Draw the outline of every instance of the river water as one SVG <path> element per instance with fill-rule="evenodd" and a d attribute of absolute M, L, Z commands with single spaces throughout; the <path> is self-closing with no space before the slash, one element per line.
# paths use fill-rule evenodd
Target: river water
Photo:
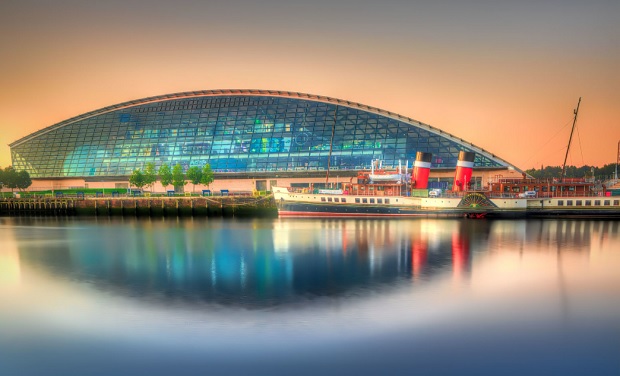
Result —
<path fill-rule="evenodd" d="M 398 220 L 204 219 L 0 218 L 0 375 L 448 375 L 620 375 L 620 221 L 530 220 L 448 220 L 428 219 Z"/>

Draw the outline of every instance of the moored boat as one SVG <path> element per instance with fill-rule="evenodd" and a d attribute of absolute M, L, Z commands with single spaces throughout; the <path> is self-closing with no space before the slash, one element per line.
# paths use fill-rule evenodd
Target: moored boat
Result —
<path fill-rule="evenodd" d="M 282 187 L 272 187 L 279 215 L 283 217 L 414 217 L 418 216 L 445 217 L 459 217 L 480 218 L 485 217 L 516 218 L 526 216 L 527 200 L 503 196 L 493 197 L 489 192 L 464 190 L 443 192 L 432 197 L 429 195 L 428 180 L 430 165 L 423 160 L 430 159 L 429 153 L 418 152 L 413 174 L 409 180 L 403 180 L 401 176 L 408 176 L 407 172 L 389 173 L 381 170 L 359 171 L 356 182 L 341 183 L 337 190 L 297 189 Z M 472 153 L 461 152 L 458 159 L 468 163 L 459 163 L 454 179 L 459 182 L 458 187 L 465 187 L 469 185 L 473 164 Z M 387 177 L 383 179 L 372 179 L 378 175 Z M 468 164 L 471 158 L 472 165 Z"/>
<path fill-rule="evenodd" d="M 604 186 L 596 188 L 594 182 L 583 179 L 568 179 L 564 177 L 566 158 L 560 179 L 537 180 L 524 176 L 520 179 L 498 179 L 492 182 L 483 190 L 471 190 L 472 175 L 475 158 L 475 153 L 460 151 L 451 191 L 441 191 L 427 188 L 432 157 L 430 153 L 418 152 L 411 176 L 399 163 L 398 170 L 388 171 L 383 169 L 380 161 L 372 161 L 370 170 L 359 171 L 355 182 L 341 183 L 335 189 L 327 190 L 272 187 L 279 215 L 285 217 L 412 217 L 416 216 L 486 218 L 562 217 L 589 218 L 620 218 L 620 196 L 613 196 Z M 574 113 L 573 130 L 577 119 L 578 105 Z"/>
<path fill-rule="evenodd" d="M 488 191 L 447 191 L 430 198 L 428 189 L 412 189 L 410 184 L 368 183 L 343 183 L 340 190 L 305 190 L 282 187 L 272 187 L 279 215 L 283 217 L 445 217 L 491 218 L 559 217 L 582 218 L 620 218 L 620 196 L 610 196 L 608 191 L 594 189 L 593 184 L 585 181 L 558 182 L 540 181 L 532 179 L 523 179 L 493 183 Z"/>
<path fill-rule="evenodd" d="M 554 217 L 587 218 L 620 218 L 620 196 L 611 196 L 612 192 L 603 187 L 596 187 L 594 182 L 583 179 L 524 179 L 501 179 L 491 184 L 490 189 L 493 194 L 511 195 L 527 201 L 527 209 L 526 213 L 528 217 Z"/>

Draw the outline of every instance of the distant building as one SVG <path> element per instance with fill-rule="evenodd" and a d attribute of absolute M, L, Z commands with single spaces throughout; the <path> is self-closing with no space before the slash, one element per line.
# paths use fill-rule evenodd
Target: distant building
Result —
<path fill-rule="evenodd" d="M 475 152 L 475 170 L 491 176 L 507 171 L 515 174 L 515 168 L 495 155 L 461 139 L 418 121 L 376 108 L 333 98 L 290 92 L 255 90 L 211 90 L 164 95 L 126 102 L 83 114 L 40 130 L 10 144 L 13 166 L 28 171 L 37 186 L 125 186 L 132 171 L 152 161 L 158 167 L 163 164 L 201 167 L 208 163 L 216 173 L 216 182 L 248 189 L 267 189 L 279 179 L 288 182 L 325 181 L 328 169 L 331 179 L 352 177 L 358 169 L 369 168 L 373 159 L 380 159 L 384 166 L 411 165 L 418 150 L 432 153 L 432 170 L 442 175 L 440 171 L 451 172 L 456 164 L 459 151 Z"/>

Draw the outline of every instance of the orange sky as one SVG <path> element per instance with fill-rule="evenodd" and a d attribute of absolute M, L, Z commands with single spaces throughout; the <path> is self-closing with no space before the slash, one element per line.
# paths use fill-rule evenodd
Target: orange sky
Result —
<path fill-rule="evenodd" d="M 8 0 L 0 3 L 0 167 L 11 164 L 8 144 L 37 130 L 85 112 L 129 100 L 182 91 L 217 89 L 266 89 L 302 92 L 344 99 L 382 108 L 429 124 L 463 138 L 523 168 L 562 164 L 577 99 L 583 97 L 569 164 L 599 166 L 615 162 L 620 132 L 620 2 L 608 0 L 576 1 L 402 1 L 387 0 L 379 2 L 345 0 L 295 1 L 280 0 L 164 1 L 109 0 L 104 2 Z"/>

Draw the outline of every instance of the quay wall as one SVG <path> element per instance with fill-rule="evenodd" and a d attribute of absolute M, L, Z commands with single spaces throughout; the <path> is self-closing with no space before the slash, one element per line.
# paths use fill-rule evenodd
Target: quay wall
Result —
<path fill-rule="evenodd" d="M 277 217 L 277 210 L 272 196 L 261 196 L 257 197 L 249 196 L 220 196 L 215 197 L 119 197 L 75 198 L 71 197 L 57 198 L 10 198 L 0 199 L 0 215 L 9 216 L 39 215 L 100 216 L 146 216 L 154 217 L 169 216 L 173 217 L 178 216 L 213 217 L 219 216 L 230 217 Z"/>

